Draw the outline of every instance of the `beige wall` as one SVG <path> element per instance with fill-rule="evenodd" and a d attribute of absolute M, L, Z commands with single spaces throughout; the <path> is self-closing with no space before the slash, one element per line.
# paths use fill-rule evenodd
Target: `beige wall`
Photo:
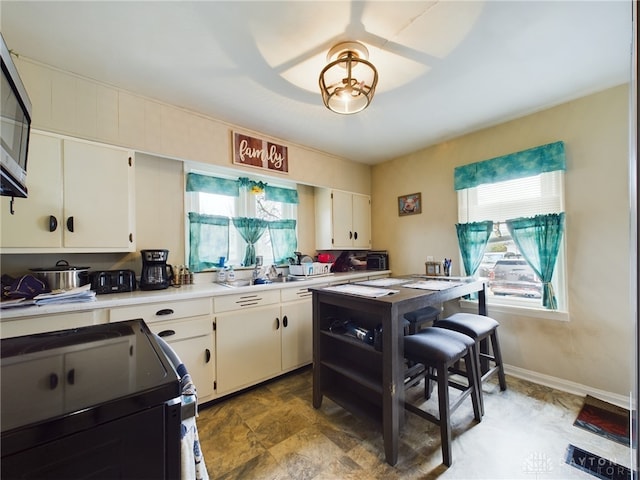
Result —
<path fill-rule="evenodd" d="M 457 198 L 453 188 L 453 169 L 457 166 L 483 160 L 560 140 L 565 142 L 567 158 L 565 191 L 566 207 L 567 272 L 570 322 L 491 313 L 501 322 L 500 332 L 506 363 L 514 367 L 620 395 L 629 395 L 633 371 L 633 320 L 630 309 L 629 257 L 628 134 L 628 86 L 621 86 L 516 120 L 470 134 L 376 166 L 372 170 L 373 247 L 389 249 L 392 270 L 399 274 L 423 272 L 426 255 L 433 255 L 438 261 L 447 256 L 454 259 L 453 275 L 460 273 L 455 225 L 457 219 Z M 397 196 L 422 191 L 423 214 L 399 218 L 396 205 Z"/>
<path fill-rule="evenodd" d="M 315 254 L 315 230 L 313 186 L 324 186 L 370 195 L 370 167 L 232 125 L 106 85 L 20 57 L 16 64 L 33 104 L 33 127 L 42 130 L 129 148 L 136 150 L 136 249 L 165 248 L 170 250 L 170 264 L 185 264 L 185 234 L 183 160 L 193 161 L 235 172 L 239 175 L 259 175 L 268 182 L 269 176 L 261 169 L 233 165 L 231 159 L 231 135 L 235 130 L 288 146 L 289 174 L 270 173 L 270 177 L 297 183 L 300 201 L 298 208 L 298 249 L 304 253 Z M 74 265 L 90 266 L 93 270 L 127 268 L 140 272 L 140 254 L 66 254 L 1 255 L 2 272 L 15 276 L 25 274 L 30 267 L 52 267 L 62 257 Z M 103 192 L 107 202 L 109 192 Z"/>

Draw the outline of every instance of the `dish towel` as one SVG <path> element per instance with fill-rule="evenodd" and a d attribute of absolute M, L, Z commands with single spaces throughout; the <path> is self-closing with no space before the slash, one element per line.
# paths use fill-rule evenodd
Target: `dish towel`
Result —
<path fill-rule="evenodd" d="M 197 411 L 195 416 L 186 418 L 182 420 L 181 427 L 181 480 L 209 480 L 204 458 L 201 451 L 196 421 Z M 176 369 L 181 378 L 182 393 L 183 397 L 192 395 L 196 398 L 192 401 L 196 401 L 197 395 L 195 386 L 184 365 L 180 364 Z"/>

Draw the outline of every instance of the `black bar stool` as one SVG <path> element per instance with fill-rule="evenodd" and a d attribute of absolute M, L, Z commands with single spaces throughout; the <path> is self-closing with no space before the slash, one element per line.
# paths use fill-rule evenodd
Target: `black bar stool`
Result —
<path fill-rule="evenodd" d="M 451 420 L 451 415 L 469 395 L 471 397 L 475 419 L 480 423 L 481 419 L 480 389 L 477 380 L 478 376 L 473 350 L 474 341 L 466 335 L 444 329 L 429 327 L 415 334 L 404 336 L 404 355 L 407 360 L 424 365 L 425 385 L 425 398 L 430 391 L 430 381 L 436 380 L 437 384 L 439 412 L 438 417 L 406 401 L 405 409 L 439 426 L 441 434 L 441 443 L 443 462 L 446 466 L 452 465 Z M 464 358 L 467 381 L 467 385 L 454 381 L 449 374 L 449 369 Z M 460 390 L 461 394 L 451 403 L 449 394 L 449 387 Z"/>
<path fill-rule="evenodd" d="M 410 312 L 404 315 L 404 319 L 408 320 L 408 330 L 405 332 L 410 335 L 417 333 L 426 324 L 430 324 L 437 320 L 440 310 L 432 306 L 429 306 Z"/>
<path fill-rule="evenodd" d="M 469 337 L 474 340 L 473 352 L 476 362 L 481 395 L 481 411 L 484 416 L 484 405 L 482 397 L 482 383 L 494 374 L 498 374 L 500 390 L 502 391 L 507 390 L 503 364 L 497 332 L 499 324 L 496 320 L 486 316 L 476 314 L 464 313 L 456 313 L 444 319 L 438 320 L 434 322 L 434 327 L 445 329 L 461 333 Z M 492 354 L 481 352 L 480 343 L 487 339 L 490 341 Z M 482 365 L 488 363 L 488 367 L 484 373 L 482 371 Z"/>

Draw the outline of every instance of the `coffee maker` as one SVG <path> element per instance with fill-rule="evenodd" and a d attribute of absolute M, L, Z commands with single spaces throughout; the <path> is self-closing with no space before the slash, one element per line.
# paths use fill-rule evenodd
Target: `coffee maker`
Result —
<path fill-rule="evenodd" d="M 151 249 L 147 250 L 141 250 L 142 262 L 142 271 L 139 286 L 140 290 L 153 290 L 166 289 L 171 285 L 173 278 L 173 272 L 171 266 L 167 264 L 168 254 L 168 250 L 158 249 Z"/>

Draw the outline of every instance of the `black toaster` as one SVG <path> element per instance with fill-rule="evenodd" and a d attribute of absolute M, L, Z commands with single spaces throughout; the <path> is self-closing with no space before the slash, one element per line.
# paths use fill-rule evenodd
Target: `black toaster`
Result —
<path fill-rule="evenodd" d="M 136 288 L 136 278 L 134 270 L 110 270 L 108 271 L 98 271 L 90 273 L 91 287 L 97 294 L 117 293 L 134 291 Z"/>

